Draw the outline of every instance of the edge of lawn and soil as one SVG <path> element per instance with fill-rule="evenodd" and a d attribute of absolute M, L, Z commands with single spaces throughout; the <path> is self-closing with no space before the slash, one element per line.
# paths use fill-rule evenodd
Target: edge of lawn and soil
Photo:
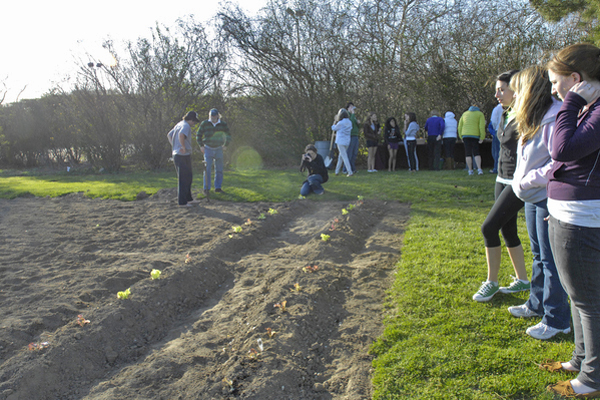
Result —
<path fill-rule="evenodd" d="M 485 255 L 480 227 L 493 203 L 494 175 L 468 176 L 465 171 L 372 173 L 361 171 L 353 177 L 331 175 L 323 196 L 310 196 L 306 201 L 354 201 L 359 194 L 365 198 L 411 203 L 411 218 L 405 230 L 401 257 L 385 306 L 385 332 L 370 349 L 375 356 L 373 377 L 374 399 L 552 399 L 545 389 L 548 384 L 568 379 L 568 375 L 542 372 L 534 364 L 546 359 L 569 360 L 573 345 L 572 335 L 562 335 L 545 342 L 533 339 L 525 334 L 526 327 L 536 324 L 540 319 L 518 319 L 510 316 L 506 307 L 524 303 L 529 292 L 512 295 L 497 294 L 489 303 L 477 303 L 470 299 L 486 276 Z M 162 189 L 177 187 L 174 171 L 101 174 L 29 172 L 0 170 L 0 198 L 13 198 L 26 196 L 55 197 L 82 191 L 86 196 L 133 201 L 141 190 L 151 195 Z M 305 177 L 296 170 L 265 170 L 225 171 L 224 194 L 210 194 L 217 201 L 246 202 L 275 202 L 298 201 L 299 188 Z M 508 285 L 513 270 L 504 250 L 500 278 L 501 285 Z M 528 261 L 531 257 L 523 213 L 519 214 L 519 231 Z M 201 192 L 202 176 L 195 171 L 193 193 Z"/>

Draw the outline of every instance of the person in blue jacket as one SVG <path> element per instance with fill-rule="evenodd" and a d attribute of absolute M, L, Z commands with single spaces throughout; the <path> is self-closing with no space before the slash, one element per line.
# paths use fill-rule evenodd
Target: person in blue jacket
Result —
<path fill-rule="evenodd" d="M 428 135 L 427 141 L 428 149 L 429 170 L 440 170 L 440 162 L 441 156 L 442 142 L 445 126 L 445 122 L 443 118 L 438 116 L 439 113 L 436 109 L 431 112 L 431 117 L 427 119 L 424 128 Z"/>

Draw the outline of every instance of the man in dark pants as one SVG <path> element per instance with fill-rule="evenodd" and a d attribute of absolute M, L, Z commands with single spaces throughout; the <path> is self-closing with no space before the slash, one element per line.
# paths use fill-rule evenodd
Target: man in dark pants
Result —
<path fill-rule="evenodd" d="M 445 120 L 437 115 L 440 113 L 436 110 L 431 111 L 431 117 L 427 119 L 424 129 L 428 134 L 427 143 L 428 149 L 429 170 L 440 170 L 441 162 L 440 164 L 442 140 L 445 126 Z"/>
<path fill-rule="evenodd" d="M 191 190 L 193 177 L 191 157 L 192 152 L 191 139 L 192 132 L 191 128 L 199 122 L 196 112 L 190 111 L 184 117 L 182 121 L 177 124 L 168 134 L 169 140 L 173 147 L 172 154 L 176 169 L 178 178 L 178 204 L 182 207 L 187 207 L 196 202 L 192 197 Z"/>

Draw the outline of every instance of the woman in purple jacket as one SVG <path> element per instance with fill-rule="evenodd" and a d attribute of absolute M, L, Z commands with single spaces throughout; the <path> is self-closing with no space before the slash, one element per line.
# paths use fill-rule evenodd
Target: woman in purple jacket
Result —
<path fill-rule="evenodd" d="M 549 149 L 554 162 L 547 188 L 550 219 L 549 233 L 551 245 L 560 279 L 571 300 L 571 308 L 575 341 L 575 347 L 571 360 L 567 362 L 546 363 L 541 365 L 544 369 L 579 372 L 576 379 L 559 382 L 548 387 L 549 391 L 565 396 L 580 398 L 600 398 L 600 145 L 600 48 L 589 44 L 575 44 L 559 51 L 548 64 L 549 76 L 553 90 L 564 102 L 557 116 L 554 135 Z"/>

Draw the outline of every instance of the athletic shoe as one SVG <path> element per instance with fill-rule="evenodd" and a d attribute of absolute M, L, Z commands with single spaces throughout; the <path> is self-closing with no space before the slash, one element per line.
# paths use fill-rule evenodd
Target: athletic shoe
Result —
<path fill-rule="evenodd" d="M 214 190 L 216 191 L 214 192 L 219 193 L 226 193 L 220 188 Z"/>
<path fill-rule="evenodd" d="M 474 175 L 474 171 L 473 170 L 469 170 L 468 173 L 468 175 L 471 175 L 469 176 Z"/>
<path fill-rule="evenodd" d="M 484 175 L 484 173 L 482 169 L 478 169 L 478 175 Z"/>
<path fill-rule="evenodd" d="M 522 318 L 538 317 L 541 316 L 531 310 L 524 304 L 523 305 L 517 306 L 512 306 L 508 308 L 508 310 L 514 317 Z"/>
<path fill-rule="evenodd" d="M 551 327 L 547 325 L 541 322 L 534 326 L 530 327 L 525 332 L 530 336 L 536 339 L 542 340 L 546 340 L 551 338 L 555 336 L 556 334 L 561 333 L 567 334 L 571 332 L 570 327 L 565 329 L 558 329 Z"/>
<path fill-rule="evenodd" d="M 473 300 L 480 302 L 486 302 L 492 299 L 493 296 L 498 292 L 499 288 L 498 283 L 487 280 L 488 281 L 482 282 L 481 286 L 474 296 L 473 294 Z"/>
<path fill-rule="evenodd" d="M 585 399 L 600 398 L 600 391 L 594 391 L 589 393 L 581 394 L 576 393 L 573 388 L 570 380 L 565 381 L 560 381 L 555 384 L 552 384 L 547 387 L 547 391 L 561 396 L 561 398 L 580 398 Z"/>
<path fill-rule="evenodd" d="M 530 282 L 524 282 L 520 280 L 513 276 L 510 276 L 513 278 L 513 282 L 507 287 L 500 287 L 499 290 L 502 293 L 507 294 L 530 290 L 531 285 Z"/>

